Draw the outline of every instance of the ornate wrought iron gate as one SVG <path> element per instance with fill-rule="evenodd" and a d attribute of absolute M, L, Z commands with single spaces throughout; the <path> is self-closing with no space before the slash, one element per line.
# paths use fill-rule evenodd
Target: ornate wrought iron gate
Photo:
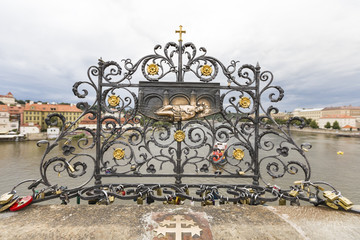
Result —
<path fill-rule="evenodd" d="M 277 113 L 278 109 L 272 105 L 283 99 L 284 93 L 281 87 L 273 85 L 273 74 L 268 71 L 262 71 L 259 65 L 244 64 L 239 66 L 239 62 L 233 61 L 228 65 L 209 55 L 204 47 L 197 49 L 193 43 L 183 43 L 181 35 L 184 31 L 180 28 L 180 38 L 178 43 L 169 42 L 163 48 L 159 45 L 155 46 L 154 53 L 143 57 L 136 62 L 126 59 L 119 63 L 100 59 L 97 66 L 91 66 L 88 70 L 88 81 L 81 81 L 74 84 L 73 91 L 76 96 L 85 100 L 76 104 L 84 113 L 75 121 L 66 121 L 65 117 L 59 114 L 50 114 L 46 120 L 49 125 L 57 125 L 60 120 L 63 126 L 60 135 L 55 141 L 51 142 L 45 140 L 38 143 L 47 145 L 40 167 L 41 179 L 33 181 L 29 189 L 35 189 L 40 183 L 49 186 L 39 191 L 40 193 L 51 192 L 47 197 L 34 192 L 38 201 L 59 196 L 64 200 L 79 195 L 82 199 L 111 202 L 111 198 L 134 199 L 140 203 L 146 198 L 149 203 L 155 200 L 160 200 L 175 203 L 188 199 L 210 204 L 217 198 L 222 202 L 227 201 L 256 204 L 266 201 L 274 201 L 279 198 L 295 202 L 300 199 L 312 202 L 316 205 L 325 202 L 317 195 L 321 189 L 317 184 L 331 185 L 322 182 L 310 183 L 310 166 L 304 152 L 312 146 L 308 144 L 297 145 L 291 137 L 290 126 L 303 127 L 305 122 L 299 118 L 290 118 L 285 125 L 280 125 L 272 118 L 272 113 Z M 302 179 L 297 186 L 292 187 L 288 190 L 281 190 L 278 186 L 269 184 L 268 179 L 281 178 L 287 174 Z M 75 186 L 63 185 L 50 174 L 75 179 Z M 62 150 L 62 156 L 52 156 L 52 150 L 59 146 Z M 109 177 L 117 177 L 116 183 L 106 184 L 102 182 Z M 215 184 L 220 179 L 235 179 L 235 183 L 227 183 Z M 199 184 L 197 178 L 207 178 L 208 184 Z M 94 177 L 96 186 L 85 187 Z M 154 191 L 160 194 L 163 190 L 167 195 L 156 196 Z M 191 178 L 191 182 L 184 183 L 187 178 Z M 314 188 L 316 192 L 310 192 L 310 187 Z M 265 196 L 265 192 L 271 192 L 270 196 Z M 92 127 L 92 122 L 96 122 L 96 127 Z M 127 179 L 131 179 L 131 183 L 125 183 Z M 156 180 L 150 183 L 148 178 Z M 260 186 L 261 180 L 265 186 Z M 309 187 L 306 192 L 304 186 Z M 82 136 L 79 140 L 76 136 Z"/>

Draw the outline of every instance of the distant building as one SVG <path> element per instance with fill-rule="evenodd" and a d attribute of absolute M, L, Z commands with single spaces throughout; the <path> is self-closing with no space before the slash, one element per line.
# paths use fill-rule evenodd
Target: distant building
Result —
<path fill-rule="evenodd" d="M 23 120 L 23 124 L 29 124 L 31 123 L 35 125 L 39 125 L 42 130 L 48 129 L 47 123 L 46 125 L 45 120 L 49 114 L 53 113 L 57 113 L 61 114 L 65 117 L 66 121 L 73 122 L 81 115 L 82 111 L 76 107 L 77 106 L 73 104 L 67 105 L 53 104 L 49 104 L 35 103 L 31 102 L 26 104 L 24 109 Z M 58 118 L 59 125 L 61 121 Z M 76 127 L 78 126 L 78 122 L 75 126 Z"/>
<path fill-rule="evenodd" d="M 322 110 L 321 117 L 334 116 L 339 115 L 346 116 L 350 116 L 358 118 L 360 118 L 360 107 L 352 106 L 343 106 L 339 107 L 327 107 Z"/>
<path fill-rule="evenodd" d="M 0 105 L 0 134 L 4 134 L 8 133 L 11 129 L 10 127 L 10 123 L 9 118 L 10 120 L 10 114 L 8 112 L 8 106 L 6 105 Z"/>
<path fill-rule="evenodd" d="M 31 123 L 27 123 L 20 126 L 20 133 L 26 136 L 28 134 L 35 134 L 40 133 L 41 128 L 40 127 L 39 125 Z"/>
<path fill-rule="evenodd" d="M 90 119 L 91 115 L 90 114 L 86 114 L 88 115 L 85 115 L 81 121 L 80 120 L 79 127 L 80 127 L 89 128 L 87 129 L 95 130 L 97 127 L 97 119 Z M 140 125 L 139 123 L 134 125 L 132 121 L 129 122 L 132 124 L 126 124 L 123 126 L 122 126 L 123 128 L 134 127 L 139 127 Z M 102 126 L 105 130 L 106 126 L 106 122 L 111 122 L 115 123 L 116 122 L 112 119 L 106 119 L 102 124 Z M 125 117 L 121 117 L 121 123 L 122 125 L 125 121 Z M 120 124 L 116 124 L 117 129 L 119 125 Z"/>
<path fill-rule="evenodd" d="M 325 121 L 325 119 L 328 119 L 332 121 L 334 119 L 339 122 L 340 127 L 344 129 L 345 130 L 350 130 L 348 129 L 355 130 L 359 128 L 360 128 L 360 107 L 354 106 L 342 106 L 338 107 L 327 107 L 323 109 L 321 113 L 322 121 Z M 331 124 L 333 123 L 329 121 Z M 320 123 L 319 126 L 321 128 Z"/>
<path fill-rule="evenodd" d="M 60 133 L 60 129 L 57 127 L 49 127 L 47 130 L 47 138 L 50 139 L 54 139 L 58 137 Z"/>
<path fill-rule="evenodd" d="M 331 125 L 332 126 L 335 121 L 337 121 L 342 129 L 345 127 L 346 127 L 345 129 L 349 130 L 349 127 L 347 126 L 350 126 L 354 128 L 353 130 L 357 130 L 357 128 L 360 128 L 360 126 L 355 117 L 344 115 L 326 115 L 328 116 L 322 117 L 320 118 L 318 124 L 320 129 L 321 128 L 326 128 L 324 127 L 328 121 Z"/>
<path fill-rule="evenodd" d="M 315 120 L 317 123 L 321 116 L 321 113 L 324 108 L 296 108 L 298 109 L 294 109 L 294 110 L 292 113 L 293 116 L 296 117 L 301 117 L 303 118 Z"/>
<path fill-rule="evenodd" d="M 0 95 L 0 101 L 4 103 L 5 105 L 12 104 L 16 104 L 15 99 L 10 91 L 7 95 Z"/>

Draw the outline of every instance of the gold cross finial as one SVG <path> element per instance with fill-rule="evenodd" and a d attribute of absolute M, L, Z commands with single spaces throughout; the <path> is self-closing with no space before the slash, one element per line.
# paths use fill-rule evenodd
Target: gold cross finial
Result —
<path fill-rule="evenodd" d="M 182 25 L 181 25 L 179 26 L 180 30 L 176 30 L 175 33 L 179 33 L 180 36 L 179 41 L 182 41 L 182 33 L 186 33 L 187 32 L 182 30 Z"/>

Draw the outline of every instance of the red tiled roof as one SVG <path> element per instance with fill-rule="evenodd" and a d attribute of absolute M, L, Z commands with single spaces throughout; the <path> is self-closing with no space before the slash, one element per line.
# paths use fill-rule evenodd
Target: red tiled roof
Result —
<path fill-rule="evenodd" d="M 326 107 L 322 110 L 324 111 L 329 110 L 360 110 L 360 107 L 358 106 L 342 106 L 338 107 Z"/>
<path fill-rule="evenodd" d="M 10 92 L 6 95 L 0 95 L 0 97 L 11 98 L 13 98 L 13 96 L 11 92 Z"/>
<path fill-rule="evenodd" d="M 345 115 L 329 115 L 327 116 L 322 117 L 319 119 L 330 118 L 345 118 L 354 119 L 356 118 L 351 116 Z"/>
<path fill-rule="evenodd" d="M 77 105 L 69 105 L 51 104 L 34 104 L 26 103 L 24 110 L 25 111 L 34 111 L 53 112 L 81 112 L 83 111 L 79 109 L 75 106 Z"/>
<path fill-rule="evenodd" d="M 6 105 L 0 105 L 0 112 L 8 112 L 8 106 Z"/>
<path fill-rule="evenodd" d="M 350 128 L 348 129 L 352 128 L 356 128 L 355 129 L 357 128 L 349 125 L 347 125 L 341 128 Z"/>

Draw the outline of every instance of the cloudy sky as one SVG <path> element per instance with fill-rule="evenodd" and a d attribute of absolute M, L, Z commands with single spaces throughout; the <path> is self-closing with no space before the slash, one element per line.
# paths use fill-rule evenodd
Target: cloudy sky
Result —
<path fill-rule="evenodd" d="M 285 97 L 277 106 L 283 111 L 291 111 L 297 107 L 313 107 L 351 105 L 360 107 L 360 0 L 309 0 L 293 1 L 285 0 L 243 1 L 239 0 L 229 1 L 167 1 L 117 1 L 106 0 L 100 1 L 0 0 L 0 95 L 11 91 L 17 99 L 63 102 L 79 102 L 72 92 L 72 85 L 78 81 L 86 80 L 88 67 L 97 63 L 98 57 L 119 62 L 127 57 L 134 61 L 153 52 L 153 47 L 158 44 L 164 45 L 168 42 L 179 40 L 174 32 L 181 23 L 187 32 L 184 36 L 184 42 L 192 42 L 198 47 L 205 47 L 208 51 L 208 55 L 213 56 L 227 64 L 232 60 L 240 61 L 240 64 L 255 64 L 259 62 L 263 70 L 269 70 L 275 75 L 274 82 L 285 90 Z"/>

